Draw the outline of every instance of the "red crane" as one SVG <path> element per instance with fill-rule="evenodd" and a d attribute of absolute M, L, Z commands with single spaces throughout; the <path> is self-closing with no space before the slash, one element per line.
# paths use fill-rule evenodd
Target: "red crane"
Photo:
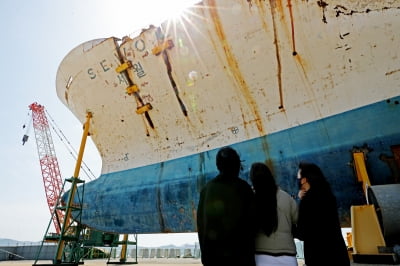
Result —
<path fill-rule="evenodd" d="M 46 116 L 44 106 L 40 105 L 35 102 L 28 106 L 32 112 L 32 118 L 40 164 L 42 175 L 47 201 L 57 235 L 60 234 L 62 225 L 64 218 L 64 212 L 56 208 L 58 204 L 58 199 L 62 192 L 63 188 L 63 182 L 62 180 L 58 162 L 55 151 L 53 142 L 47 117 Z M 27 135 L 24 135 L 23 140 L 24 144 L 27 140 Z"/>

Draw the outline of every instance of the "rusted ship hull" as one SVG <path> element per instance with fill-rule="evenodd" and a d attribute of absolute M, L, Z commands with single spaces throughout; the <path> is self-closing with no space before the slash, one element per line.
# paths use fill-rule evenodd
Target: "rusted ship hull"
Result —
<path fill-rule="evenodd" d="M 363 201 L 362 190 L 353 172 L 351 152 L 357 150 L 364 151 L 367 157 L 372 181 L 376 184 L 398 182 L 399 163 L 395 158 L 400 142 L 400 129 L 398 125 L 400 114 L 400 65 L 398 47 L 400 36 L 400 8 L 392 1 L 280 1 L 208 0 L 190 8 L 181 20 L 166 22 L 159 27 L 151 27 L 135 37 L 125 37 L 122 41 L 112 38 L 90 41 L 75 48 L 62 61 L 57 74 L 57 93 L 64 104 L 83 122 L 88 110 L 93 114 L 90 133 L 103 159 L 101 177 L 85 185 L 85 205 L 81 221 L 89 226 L 103 231 L 123 233 L 196 232 L 196 209 L 200 189 L 208 180 L 216 175 L 215 154 L 220 147 L 230 145 L 238 150 L 243 160 L 243 178 L 247 179 L 248 169 L 253 162 L 264 161 L 270 165 L 281 187 L 294 195 L 297 189 L 295 177 L 299 161 L 308 160 L 321 165 L 337 196 L 343 225 L 349 225 L 349 206 Z"/>

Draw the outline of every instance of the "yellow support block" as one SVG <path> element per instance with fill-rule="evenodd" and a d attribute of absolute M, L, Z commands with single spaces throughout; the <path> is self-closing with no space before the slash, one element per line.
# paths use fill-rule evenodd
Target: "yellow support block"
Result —
<path fill-rule="evenodd" d="M 134 93 L 139 91 L 139 89 L 137 85 L 133 85 L 131 86 L 126 88 L 126 91 L 128 95 L 132 95 Z"/>
<path fill-rule="evenodd" d="M 152 109 L 152 107 L 150 103 L 148 103 L 142 106 L 137 108 L 136 113 L 139 114 L 143 114 L 143 113 L 148 111 Z"/>
<path fill-rule="evenodd" d="M 158 55 L 163 51 L 167 49 L 170 49 L 174 47 L 174 44 L 172 40 L 168 40 L 166 41 L 161 44 L 157 46 L 152 49 L 152 53 L 155 55 Z"/>
<path fill-rule="evenodd" d="M 124 234 L 123 239 L 124 244 L 122 244 L 122 246 L 120 254 L 120 260 L 121 262 L 125 262 L 127 258 L 127 254 L 126 256 L 127 250 L 128 234 Z"/>
<path fill-rule="evenodd" d="M 116 68 L 116 72 L 120 73 L 131 67 L 132 67 L 132 63 L 129 61 L 126 62 L 120 65 Z"/>
<path fill-rule="evenodd" d="M 366 194 L 366 190 L 371 184 L 368 175 L 365 162 L 364 153 L 360 152 L 355 152 L 354 154 L 353 152 L 354 165 L 355 169 L 358 179 L 358 181 L 363 183 L 363 189 L 365 194 Z"/>
<path fill-rule="evenodd" d="M 379 254 L 378 246 L 382 246 L 387 246 L 386 245 L 379 223 L 375 209 L 374 205 L 363 205 L 361 206 L 351 206 L 351 217 L 353 250 L 354 254 Z"/>

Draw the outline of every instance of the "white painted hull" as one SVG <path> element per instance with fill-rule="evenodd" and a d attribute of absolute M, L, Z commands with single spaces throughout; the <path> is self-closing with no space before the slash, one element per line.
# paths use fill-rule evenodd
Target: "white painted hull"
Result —
<path fill-rule="evenodd" d="M 268 162 L 281 177 L 285 190 L 294 191 L 295 180 L 283 180 L 292 177 L 284 175 L 296 171 L 296 162 L 305 159 L 318 161 L 319 154 L 335 152 L 340 159 L 354 146 L 378 144 L 380 140 L 372 140 L 375 135 L 389 142 L 377 152 L 390 151 L 390 147 L 400 143 L 398 122 L 388 118 L 399 114 L 400 78 L 399 44 L 400 40 L 400 5 L 394 1 L 314 1 L 282 1 L 208 0 L 195 5 L 178 23 L 166 22 L 161 27 L 151 27 L 137 36 L 120 40 L 113 38 L 90 41 L 76 47 L 61 62 L 57 75 L 57 93 L 62 102 L 84 123 L 87 110 L 93 113 L 90 134 L 102 157 L 102 176 L 92 184 L 98 190 L 105 178 L 122 177 L 127 186 L 135 185 L 139 194 L 145 184 L 163 190 L 171 182 L 194 182 L 188 176 L 203 175 L 202 182 L 210 178 L 215 171 L 213 155 L 218 148 L 229 144 L 247 151 L 241 154 L 249 165 L 256 160 Z M 174 221 L 168 228 L 154 225 L 144 229 L 144 224 L 155 217 L 147 215 L 142 224 L 130 221 L 124 226 L 111 221 L 107 223 L 95 219 L 94 211 L 91 215 L 88 207 L 87 224 L 106 231 L 124 232 L 195 231 L 195 210 L 200 187 L 196 187 L 188 194 L 194 194 L 184 208 L 188 216 L 187 226 L 179 227 L 179 220 Z M 374 116 L 362 123 L 369 131 L 359 135 L 361 128 L 352 128 L 357 122 L 346 114 L 353 112 L 361 113 L 365 110 L 382 110 L 387 120 Z M 175 162 L 174 167 L 182 166 L 189 171 L 165 176 L 157 170 L 143 181 L 140 168 L 148 172 L 168 162 Z M 315 129 L 303 135 L 282 137 L 283 132 L 310 125 L 317 121 L 322 121 Z M 193 156 L 205 156 L 210 168 L 186 166 Z M 154 212 L 151 206 L 138 204 L 131 214 L 138 216 Z M 334 165 L 345 170 L 337 179 L 339 184 L 350 178 L 355 178 L 345 164 Z M 180 211 L 178 206 L 168 205 L 162 210 L 157 210 L 159 216 Z M 156 56 L 153 49 L 166 41 L 174 44 Z M 133 65 L 124 73 L 116 73 L 116 67 L 129 60 Z M 115 193 L 122 201 L 127 195 L 136 191 L 116 188 Z M 126 88 L 134 83 L 140 90 L 134 95 L 127 95 Z M 153 107 L 145 114 L 135 113 L 144 103 Z M 344 209 L 351 203 L 352 196 L 343 194 Z M 334 116 L 338 127 L 329 127 L 327 121 Z M 120 211 L 115 211 L 110 219 L 123 219 Z M 381 122 L 387 127 L 381 133 L 375 126 Z M 283 143 L 270 142 L 271 136 L 278 136 Z M 300 151 L 292 143 L 303 142 Z M 337 163 L 324 161 L 322 167 Z M 385 169 L 381 162 L 377 161 L 378 169 Z M 103 207 L 112 204 L 105 200 Z M 186 202 L 188 196 L 178 200 Z M 101 216 L 100 205 L 96 211 Z M 351 189 L 356 190 L 354 183 Z"/>

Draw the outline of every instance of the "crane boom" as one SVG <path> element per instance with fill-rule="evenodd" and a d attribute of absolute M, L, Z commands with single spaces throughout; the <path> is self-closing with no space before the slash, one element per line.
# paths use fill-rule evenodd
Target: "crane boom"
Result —
<path fill-rule="evenodd" d="M 45 113 L 44 106 L 40 105 L 35 102 L 28 106 L 32 112 L 32 118 L 40 164 L 47 201 L 51 214 L 55 213 L 57 215 L 52 215 L 53 222 L 57 234 L 59 234 L 61 230 L 61 225 L 64 218 L 64 214 L 61 210 L 57 209 L 58 197 L 61 195 L 63 184 L 59 167 L 50 130 L 49 124 Z"/>

